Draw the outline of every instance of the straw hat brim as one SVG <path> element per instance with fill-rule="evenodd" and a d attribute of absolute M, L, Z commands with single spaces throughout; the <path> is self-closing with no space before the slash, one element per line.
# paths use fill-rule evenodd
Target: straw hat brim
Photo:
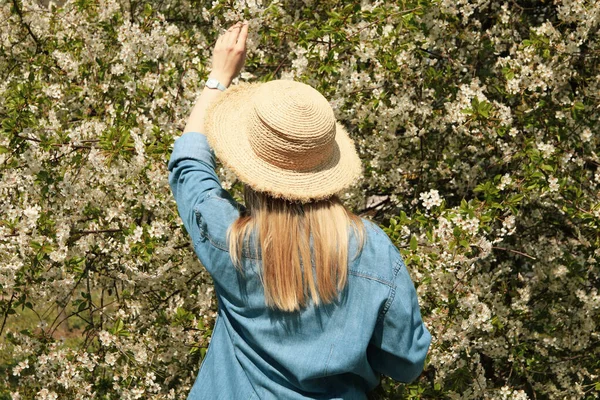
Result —
<path fill-rule="evenodd" d="M 329 197 L 352 185 L 362 175 L 361 163 L 352 140 L 342 125 L 336 122 L 335 148 L 331 158 L 316 168 L 306 171 L 298 171 L 281 168 L 271 164 L 258 157 L 251 146 L 247 133 L 248 125 L 248 117 L 253 108 L 253 95 L 261 83 L 241 84 L 228 89 L 208 108 L 205 120 L 205 130 L 210 145 L 221 162 L 233 171 L 240 180 L 257 191 L 270 193 L 273 197 L 305 202 Z"/>

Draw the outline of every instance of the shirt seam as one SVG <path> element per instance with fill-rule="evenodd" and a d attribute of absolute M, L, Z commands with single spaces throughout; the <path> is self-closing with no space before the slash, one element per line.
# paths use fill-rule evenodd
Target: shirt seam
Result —
<path fill-rule="evenodd" d="M 391 307 L 391 305 L 395 297 L 396 291 L 396 286 L 390 288 L 390 293 L 386 302 L 379 316 L 378 315 L 377 323 L 379 323 L 386 315 L 388 311 Z"/>
<path fill-rule="evenodd" d="M 383 319 L 386 315 L 388 311 L 391 307 L 392 302 L 394 302 L 397 286 L 393 284 L 389 287 L 391 287 L 390 293 L 386 302 L 379 316 L 378 315 L 377 323 Z M 393 278 L 394 282 L 396 278 L 403 265 L 403 262 L 401 258 L 396 260 L 394 268 Z"/>
<path fill-rule="evenodd" d="M 360 277 L 378 282 L 392 288 L 394 287 L 393 283 L 383 278 L 363 271 L 350 269 L 349 268 L 348 273 L 355 276 Z"/>
<path fill-rule="evenodd" d="M 402 259 L 401 258 L 397 258 L 394 267 L 393 277 L 392 281 L 394 281 L 396 278 L 399 272 L 404 264 Z"/>

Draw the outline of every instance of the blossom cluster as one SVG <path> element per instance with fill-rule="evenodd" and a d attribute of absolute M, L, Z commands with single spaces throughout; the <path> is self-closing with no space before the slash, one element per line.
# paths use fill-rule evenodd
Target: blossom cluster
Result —
<path fill-rule="evenodd" d="M 166 161 L 210 70 L 211 48 L 221 31 L 238 20 L 250 21 L 246 69 L 235 82 L 293 78 L 316 87 L 329 99 L 337 118 L 349 131 L 363 160 L 364 178 L 341 196 L 356 213 L 380 223 L 400 249 L 418 289 L 423 317 L 434 338 L 423 375 L 413 384 L 403 385 L 387 380 L 377 390 L 382 398 L 521 399 L 599 397 L 600 299 L 600 165 L 599 146 L 600 70 L 598 66 L 600 3 L 593 0 L 517 1 L 457 0 L 360 1 L 269 0 L 132 2 L 123 0 L 59 1 L 15 0 L 0 5 L 0 338 L 0 397 L 16 399 L 178 399 L 187 397 L 208 346 L 216 310 L 212 281 L 195 256 L 168 187 Z M 240 184 L 229 170 L 219 167 L 224 187 L 239 197 Z"/>

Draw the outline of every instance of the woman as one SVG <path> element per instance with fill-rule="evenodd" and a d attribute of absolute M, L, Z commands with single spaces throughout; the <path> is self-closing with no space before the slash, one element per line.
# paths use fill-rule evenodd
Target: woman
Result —
<path fill-rule="evenodd" d="M 169 165 L 171 185 L 181 218 L 192 239 L 197 256 L 213 277 L 219 305 L 219 311 L 209 349 L 188 399 L 365 399 L 368 392 L 378 385 L 381 373 L 405 383 L 414 380 L 421 373 L 431 337 L 421 319 L 416 293 L 400 254 L 379 227 L 346 211 L 335 194 L 353 183 L 361 173 L 360 161 L 348 135 L 337 122 L 327 100 L 313 88 L 298 82 L 276 81 L 260 84 L 244 84 L 226 89 L 244 65 L 248 24 L 234 25 L 218 39 L 214 50 L 211 77 L 191 113 L 183 135 L 175 143 Z M 245 207 L 241 206 L 223 189 L 214 171 L 215 162 L 211 146 L 223 163 L 231 168 L 245 185 Z"/>

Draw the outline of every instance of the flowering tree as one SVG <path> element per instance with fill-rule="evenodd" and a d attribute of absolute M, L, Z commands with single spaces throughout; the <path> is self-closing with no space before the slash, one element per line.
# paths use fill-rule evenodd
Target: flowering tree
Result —
<path fill-rule="evenodd" d="M 593 0 L 423 0 L 342 2 L 330 0 L 232 1 L 167 0 L 155 3 L 109 0 L 74 0 L 48 4 L 32 0 L 13 0 L 0 3 L 0 360 L 0 399 L 100 398 L 105 399 L 180 399 L 188 394 L 208 344 L 215 310 L 210 279 L 196 258 L 181 225 L 167 182 L 166 164 L 174 138 L 180 134 L 194 100 L 208 74 L 210 51 L 221 29 L 242 18 L 250 21 L 248 61 L 241 80 L 297 79 L 322 90 L 354 138 L 364 163 L 365 178 L 343 196 L 354 211 L 379 221 L 400 248 L 418 288 L 423 316 L 434 338 L 423 376 L 410 386 L 385 381 L 372 397 L 479 399 L 596 398 L 600 395 L 600 278 L 598 113 L 600 105 L 600 3 Z M 235 193 L 240 187 L 231 173 L 222 169 L 223 183 Z"/>

